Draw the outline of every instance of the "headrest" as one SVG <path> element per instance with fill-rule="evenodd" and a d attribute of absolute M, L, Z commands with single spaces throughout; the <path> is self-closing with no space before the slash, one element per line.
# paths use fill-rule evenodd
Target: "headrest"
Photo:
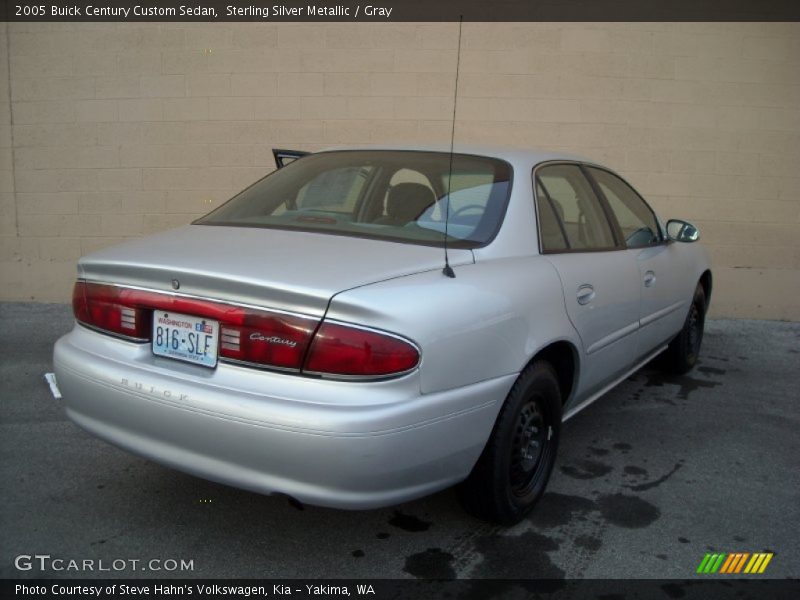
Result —
<path fill-rule="evenodd" d="M 429 187 L 418 183 L 400 183 L 390 188 L 387 201 L 387 214 L 392 220 L 400 222 L 407 223 L 415 220 L 436 201 L 435 195 Z"/>

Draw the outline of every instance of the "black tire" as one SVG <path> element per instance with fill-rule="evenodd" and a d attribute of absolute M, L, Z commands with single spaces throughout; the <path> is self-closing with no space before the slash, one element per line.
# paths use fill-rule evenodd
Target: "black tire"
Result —
<path fill-rule="evenodd" d="M 523 520 L 543 494 L 555 462 L 560 432 L 562 412 L 561 397 L 557 376 L 552 366 L 544 361 L 536 361 L 522 372 L 509 393 L 495 423 L 491 436 L 470 475 L 459 487 L 459 495 L 466 510 L 480 519 L 504 525 L 511 525 Z"/>
<path fill-rule="evenodd" d="M 703 336 L 706 306 L 705 294 L 702 285 L 698 284 L 688 313 L 683 327 L 679 333 L 670 343 L 666 351 L 662 354 L 661 365 L 665 371 L 675 374 L 684 374 L 691 370 L 696 364 L 698 360 Z"/>

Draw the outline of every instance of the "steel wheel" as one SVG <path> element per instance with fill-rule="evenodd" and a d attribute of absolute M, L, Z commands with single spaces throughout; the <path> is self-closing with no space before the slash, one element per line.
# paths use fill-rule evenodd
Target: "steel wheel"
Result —
<path fill-rule="evenodd" d="M 675 374 L 684 374 L 693 368 L 697 362 L 700 352 L 703 337 L 706 303 L 706 299 L 702 286 L 698 284 L 690 307 L 682 329 L 672 341 L 660 359 L 660 364 L 668 371 Z"/>
<path fill-rule="evenodd" d="M 543 458 L 547 450 L 548 433 L 550 429 L 537 401 L 533 399 L 522 407 L 518 417 L 512 444 L 512 451 L 510 469 L 510 482 L 513 493 L 517 496 L 523 496 L 530 492 L 531 484 L 535 479 L 538 471 L 543 463 Z"/>
<path fill-rule="evenodd" d="M 703 333 L 703 320 L 700 307 L 694 302 L 689 314 L 687 326 L 688 332 L 688 345 L 689 353 L 696 358 L 699 354 Z"/>
<path fill-rule="evenodd" d="M 486 446 L 468 478 L 459 488 L 461 499 L 468 511 L 482 519 L 508 525 L 518 522 L 532 509 L 544 492 L 555 462 L 561 421 L 561 395 L 556 374 L 552 366 L 544 361 L 537 361 L 527 367 L 520 375 L 505 401 Z"/>

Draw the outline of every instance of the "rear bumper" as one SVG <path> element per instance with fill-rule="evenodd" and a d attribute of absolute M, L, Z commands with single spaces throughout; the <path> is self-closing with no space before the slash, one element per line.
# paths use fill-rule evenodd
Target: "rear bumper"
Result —
<path fill-rule="evenodd" d="M 148 346 L 121 341 L 78 326 L 55 344 L 54 367 L 69 418 L 84 429 L 123 448 L 169 466 L 208 479 L 262 493 L 284 493 L 311 504 L 352 509 L 363 509 L 395 504 L 440 490 L 466 477 L 483 449 L 500 407 L 515 378 L 511 375 L 435 394 L 420 395 L 418 372 L 395 380 L 366 383 L 333 382 L 243 368 L 222 363 L 214 370 L 154 357 Z"/>

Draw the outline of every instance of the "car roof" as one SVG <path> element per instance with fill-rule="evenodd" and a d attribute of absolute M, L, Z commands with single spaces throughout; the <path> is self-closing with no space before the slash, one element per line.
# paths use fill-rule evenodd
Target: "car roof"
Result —
<path fill-rule="evenodd" d="M 600 164 L 594 160 L 578 155 L 559 151 L 531 148 L 519 148 L 477 144 L 455 144 L 452 151 L 457 154 L 467 154 L 497 158 L 504 160 L 514 165 L 535 165 L 543 162 L 563 160 L 594 164 Z M 451 150 L 450 145 L 437 145 L 374 145 L 340 146 L 325 148 L 314 153 L 338 151 L 427 151 L 449 153 Z"/>

